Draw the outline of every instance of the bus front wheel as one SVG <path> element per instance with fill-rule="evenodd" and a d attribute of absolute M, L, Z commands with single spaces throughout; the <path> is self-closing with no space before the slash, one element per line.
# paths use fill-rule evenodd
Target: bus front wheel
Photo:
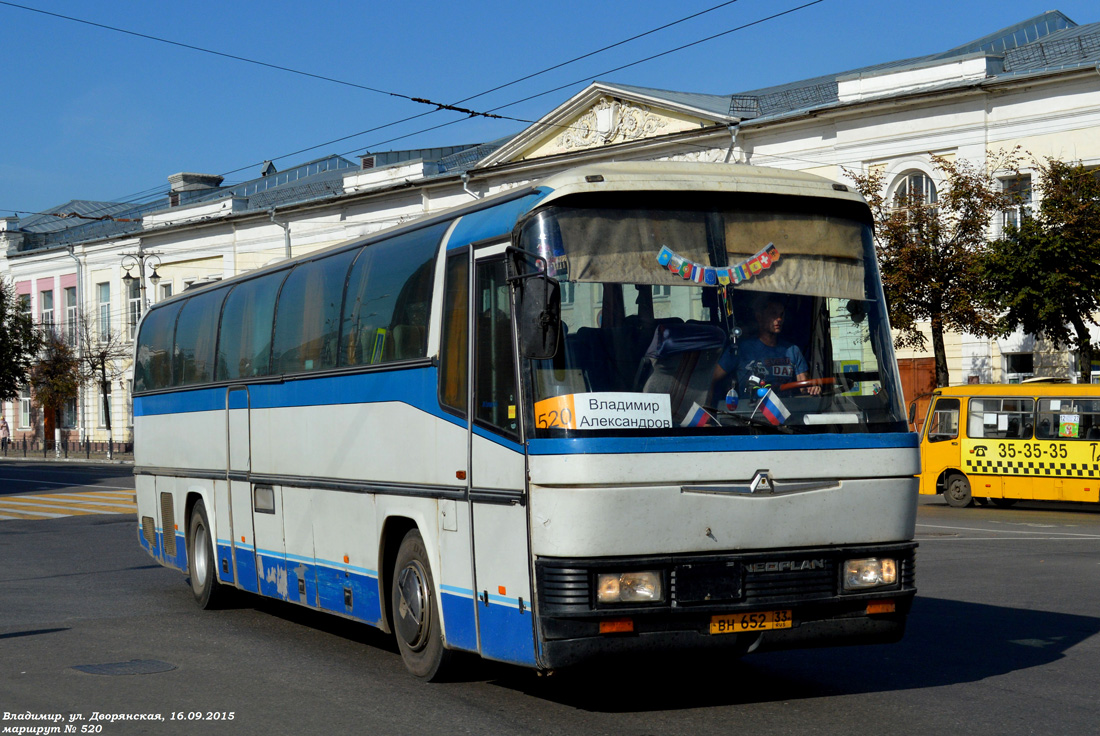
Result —
<path fill-rule="evenodd" d="M 212 609 L 221 606 L 228 594 L 227 588 L 217 581 L 216 568 L 216 559 L 214 555 L 209 520 L 202 499 L 196 501 L 192 512 L 188 529 L 188 554 L 191 586 L 194 597 L 202 609 Z"/>
<path fill-rule="evenodd" d="M 948 505 L 957 508 L 964 508 L 971 505 L 973 501 L 969 482 L 964 476 L 956 475 L 948 480 L 944 493 L 945 499 Z"/>
<path fill-rule="evenodd" d="M 434 584 L 424 543 L 418 530 L 414 529 L 406 534 L 397 553 L 391 589 L 391 604 L 393 627 L 401 655 L 406 666 L 415 676 L 430 681 L 441 679 L 451 654 L 443 645 L 439 612 L 436 600 Z"/>

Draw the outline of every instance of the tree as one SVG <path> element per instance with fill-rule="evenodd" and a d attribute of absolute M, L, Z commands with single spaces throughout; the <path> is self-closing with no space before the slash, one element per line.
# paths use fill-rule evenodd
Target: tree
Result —
<path fill-rule="evenodd" d="M 1038 212 L 1032 217 L 1024 217 L 1018 227 L 1009 227 L 1004 238 L 991 245 L 984 264 L 990 301 L 998 305 L 1003 313 L 996 325 L 1003 334 L 1018 329 L 1076 349 L 1080 382 L 1090 383 L 1093 349 L 1088 325 L 1097 323 L 1094 313 L 1100 308 L 1100 181 L 1081 164 L 1048 159 L 1039 165 L 1037 188 L 1041 196 Z"/>
<path fill-rule="evenodd" d="M 63 408 L 67 402 L 77 397 L 81 383 L 80 366 L 73 350 L 59 333 L 51 329 L 45 329 L 42 335 L 42 349 L 40 357 L 30 370 L 29 381 L 35 401 L 42 407 L 45 412 L 54 418 L 55 452 L 61 452 L 58 443 Z"/>
<path fill-rule="evenodd" d="M 111 382 L 123 375 L 122 364 L 131 357 L 131 346 L 124 340 L 121 332 L 97 332 L 93 324 L 82 315 L 78 317 L 77 332 L 81 382 L 85 385 L 95 385 L 99 387 L 100 405 L 104 413 L 103 420 L 108 436 L 108 457 L 113 457 L 113 445 L 112 422 L 110 407 Z"/>
<path fill-rule="evenodd" d="M 918 324 L 926 320 L 931 328 L 937 387 L 950 385 L 944 340 L 945 331 L 950 330 L 984 336 L 995 335 L 993 308 L 982 298 L 985 294 L 982 257 L 987 245 L 987 230 L 994 215 L 1007 207 L 1010 199 L 1002 190 L 993 172 L 1018 170 L 1019 152 L 1000 153 L 982 169 L 968 162 L 932 156 L 934 168 L 942 177 L 944 185 L 935 201 L 925 201 L 924 193 L 908 187 L 890 200 L 886 195 L 883 171 L 861 173 L 845 170 L 872 208 L 876 228 L 875 241 L 896 347 L 925 348 L 926 339 Z"/>
<path fill-rule="evenodd" d="M 8 401 L 17 397 L 22 387 L 26 385 L 29 371 L 35 360 L 40 343 L 40 337 L 32 317 L 27 311 L 22 301 L 17 295 L 12 284 L 0 277 L 0 401 Z"/>

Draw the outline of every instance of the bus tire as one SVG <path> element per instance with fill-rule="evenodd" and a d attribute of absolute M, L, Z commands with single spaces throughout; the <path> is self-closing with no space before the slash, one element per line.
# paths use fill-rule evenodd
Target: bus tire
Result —
<path fill-rule="evenodd" d="M 989 498 L 993 505 L 999 508 L 1009 508 L 1015 505 L 1018 499 L 1012 498 Z"/>
<path fill-rule="evenodd" d="M 417 677 L 429 681 L 442 680 L 452 653 L 444 647 L 439 612 L 436 601 L 435 588 L 425 547 L 419 531 L 414 528 L 408 532 L 402 541 L 395 560 L 391 590 L 391 613 L 394 631 L 402 658 L 408 670 Z"/>
<path fill-rule="evenodd" d="M 217 561 L 214 555 L 209 520 L 202 499 L 196 501 L 191 514 L 188 530 L 188 554 L 191 588 L 196 601 L 202 609 L 212 609 L 220 607 L 228 596 L 228 589 L 217 581 Z"/>
<path fill-rule="evenodd" d="M 947 482 L 944 492 L 944 497 L 948 505 L 957 508 L 964 508 L 972 505 L 973 501 L 969 482 L 965 476 L 959 475 L 954 475 Z"/>

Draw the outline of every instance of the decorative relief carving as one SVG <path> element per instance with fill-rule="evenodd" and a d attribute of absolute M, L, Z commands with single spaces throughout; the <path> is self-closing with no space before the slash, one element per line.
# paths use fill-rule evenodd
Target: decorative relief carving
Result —
<path fill-rule="evenodd" d="M 704 149 L 673 155 L 667 160 L 677 161 L 707 163 L 722 163 L 726 161 L 727 149 L 722 149 L 712 148 L 710 149 Z M 737 163 L 736 157 L 731 157 L 730 162 Z"/>
<path fill-rule="evenodd" d="M 561 150 L 579 149 L 624 142 L 653 136 L 668 124 L 667 120 L 653 113 L 649 107 L 621 101 L 613 98 L 603 97 L 598 100 L 591 110 L 580 117 L 554 141 Z"/>

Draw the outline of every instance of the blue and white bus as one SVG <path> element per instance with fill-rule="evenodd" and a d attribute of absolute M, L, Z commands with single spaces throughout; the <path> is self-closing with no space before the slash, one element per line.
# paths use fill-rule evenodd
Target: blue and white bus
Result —
<path fill-rule="evenodd" d="M 136 341 L 134 416 L 139 542 L 159 563 L 188 573 L 197 603 L 213 608 L 233 588 L 356 619 L 394 633 L 407 668 L 421 678 L 435 679 L 458 651 L 548 671 L 612 653 L 718 648 L 735 657 L 757 649 L 894 641 L 901 637 L 913 597 L 918 444 L 907 425 L 865 202 L 844 186 L 815 176 L 748 166 L 666 163 L 607 163 L 554 174 L 537 184 L 180 295 L 148 310 Z"/>

